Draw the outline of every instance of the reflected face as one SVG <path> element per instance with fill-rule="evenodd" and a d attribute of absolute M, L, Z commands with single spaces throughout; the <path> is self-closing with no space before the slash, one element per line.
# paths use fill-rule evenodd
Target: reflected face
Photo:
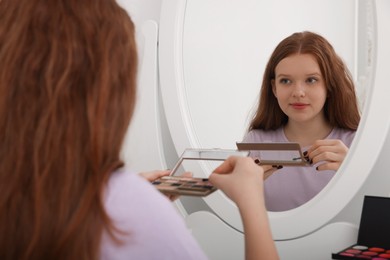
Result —
<path fill-rule="evenodd" d="M 323 109 L 327 96 L 326 86 L 318 64 L 314 56 L 310 54 L 294 54 L 296 55 L 289 56 L 280 61 L 275 69 L 275 80 L 272 81 L 273 92 L 281 109 L 289 118 L 289 122 L 313 122 L 319 120 L 324 120 L 324 113 Z"/>

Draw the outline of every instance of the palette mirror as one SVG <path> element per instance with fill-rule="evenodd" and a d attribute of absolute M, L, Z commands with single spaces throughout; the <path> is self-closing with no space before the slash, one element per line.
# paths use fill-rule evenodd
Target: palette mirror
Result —
<path fill-rule="evenodd" d="M 268 1 L 250 0 L 246 1 L 204 0 L 196 0 L 179 1 L 170 0 L 163 2 L 160 20 L 159 41 L 159 63 L 162 101 L 170 132 L 177 154 L 188 148 L 217 148 L 234 149 L 236 143 L 242 140 L 258 97 L 265 64 L 274 48 L 281 40 L 294 32 L 308 30 L 316 32 L 327 38 L 347 65 L 355 81 L 362 111 L 364 112 L 367 93 L 371 90 L 366 87 L 372 85 L 374 72 L 376 37 L 376 1 L 335 0 L 323 1 L 286 0 Z M 203 199 L 214 212 L 237 230 L 242 230 L 235 206 L 222 194 L 217 192 Z M 303 214 L 308 216 L 320 199 L 316 197 L 304 205 L 286 212 L 271 214 L 271 224 L 286 222 L 287 216 L 293 220 L 304 221 Z M 291 234 L 275 231 L 275 238 L 286 239 L 303 235 L 317 228 L 321 223 L 313 223 L 298 231 L 291 230 Z M 331 188 L 338 179 L 334 178 L 321 194 L 326 196 Z M 212 169 L 200 164 L 199 169 L 207 176 Z M 325 223 L 331 216 L 325 216 L 318 221 Z M 342 165 L 338 171 L 347 173 L 346 166 Z M 351 159 L 348 154 L 345 165 Z M 356 139 L 360 137 L 359 128 Z M 357 145 L 353 142 L 351 150 Z"/>

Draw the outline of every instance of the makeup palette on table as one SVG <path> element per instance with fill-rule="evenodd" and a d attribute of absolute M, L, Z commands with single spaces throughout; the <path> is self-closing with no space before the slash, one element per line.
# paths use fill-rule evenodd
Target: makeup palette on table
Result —
<path fill-rule="evenodd" d="M 349 260 L 360 259 L 383 260 L 390 259 L 390 198 L 388 197 L 365 196 L 364 201 L 360 223 L 357 243 L 337 253 L 332 253 L 332 259 L 344 259 Z"/>
<path fill-rule="evenodd" d="M 231 156 L 237 156 L 246 157 L 250 153 L 247 151 L 243 151 L 223 149 L 186 149 L 181 156 L 172 170 L 171 175 L 162 177 L 151 183 L 160 191 L 165 194 L 174 195 L 199 196 L 206 196 L 217 190 L 208 180 L 208 175 L 203 174 L 209 174 L 225 160 Z M 187 172 L 192 174 L 192 177 L 188 177 L 183 174 Z"/>

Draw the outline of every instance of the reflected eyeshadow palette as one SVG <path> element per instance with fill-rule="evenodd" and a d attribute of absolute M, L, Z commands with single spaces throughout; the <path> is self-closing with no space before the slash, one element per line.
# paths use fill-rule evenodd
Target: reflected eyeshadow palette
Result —
<path fill-rule="evenodd" d="M 217 188 L 210 183 L 207 178 L 195 178 L 191 177 L 171 176 L 164 176 L 151 183 L 161 192 L 170 195 L 177 195 L 200 196 L 204 196 L 208 195 L 217 190 Z"/>
<path fill-rule="evenodd" d="M 345 259 L 349 260 L 354 259 L 360 259 L 383 260 L 390 259 L 390 198 L 388 197 L 365 196 L 363 206 L 361 217 L 357 243 L 337 253 L 332 253 L 332 259 Z"/>

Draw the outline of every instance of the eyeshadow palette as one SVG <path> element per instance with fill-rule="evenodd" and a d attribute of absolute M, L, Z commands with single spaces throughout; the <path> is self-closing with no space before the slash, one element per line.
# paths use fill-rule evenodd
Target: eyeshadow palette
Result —
<path fill-rule="evenodd" d="M 242 143 L 236 142 L 237 150 L 244 151 L 248 151 L 250 152 L 249 156 L 257 158 L 255 162 L 260 165 L 295 166 L 310 166 L 311 164 L 309 158 L 305 157 L 301 150 L 299 143 L 289 142 L 260 143 Z"/>
<path fill-rule="evenodd" d="M 200 196 L 204 196 L 208 195 L 216 190 L 217 190 L 208 180 L 207 178 L 194 178 L 190 177 L 170 176 L 164 176 L 151 183 L 156 186 L 158 190 L 165 194 L 174 195 L 179 195 Z"/>
<path fill-rule="evenodd" d="M 204 173 L 211 172 L 230 156 L 237 156 L 246 157 L 250 153 L 247 151 L 241 151 L 225 149 L 194 149 L 188 148 L 187 147 L 172 170 L 170 176 L 165 176 L 156 180 L 151 184 L 155 185 L 158 190 L 165 194 L 176 195 L 199 196 L 206 196 L 217 190 L 208 180 L 207 175 L 203 177 Z M 191 173 L 192 177 L 184 176 L 184 173 Z M 206 169 L 205 172 L 200 172 L 200 169 Z"/>
<path fill-rule="evenodd" d="M 351 260 L 360 259 L 383 260 L 390 259 L 390 204 L 390 198 L 386 197 L 365 196 L 358 235 L 358 239 L 357 243 L 348 247 L 337 253 L 332 253 L 332 259 L 342 259 Z"/>
<path fill-rule="evenodd" d="M 363 260 L 361 259 L 382 260 L 390 259 L 390 250 L 386 250 L 385 248 L 375 247 L 369 247 L 362 245 L 358 245 L 358 244 L 349 247 L 336 254 L 332 254 L 332 258 L 335 259 L 345 259 L 349 260 L 356 259 Z"/>

